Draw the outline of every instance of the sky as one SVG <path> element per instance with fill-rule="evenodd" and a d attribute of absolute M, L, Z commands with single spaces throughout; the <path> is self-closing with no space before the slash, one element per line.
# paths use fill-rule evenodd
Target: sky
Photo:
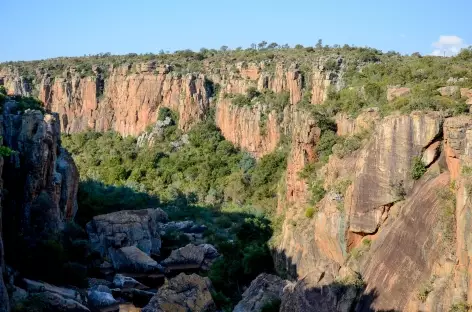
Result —
<path fill-rule="evenodd" d="M 223 44 L 231 48 L 246 47 L 264 40 L 281 44 L 312 46 L 321 38 L 325 44 L 346 44 L 372 47 L 386 51 L 393 50 L 405 54 L 417 53 L 439 55 L 452 55 L 472 43 L 472 27 L 470 23 L 470 13 L 472 9 L 472 0 L 397 0 L 393 1 L 379 0 L 292 0 L 288 1 L 272 0 L 198 0 L 127 0 L 1 0 L 0 20 L 3 41 L 0 45 L 0 61 L 33 60 L 62 56 L 78 56 L 109 52 L 113 54 L 142 53 L 188 49 L 197 51 L 202 47 L 219 49 Z"/>

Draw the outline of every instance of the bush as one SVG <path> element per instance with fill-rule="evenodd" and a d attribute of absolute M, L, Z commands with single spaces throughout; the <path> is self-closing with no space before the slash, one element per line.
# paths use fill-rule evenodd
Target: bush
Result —
<path fill-rule="evenodd" d="M 314 206 L 315 205 L 325 196 L 326 192 L 324 188 L 324 182 L 321 180 L 317 180 L 313 182 L 309 186 L 310 194 L 311 192 L 310 204 Z"/>
<path fill-rule="evenodd" d="M 262 307 L 260 311 L 261 312 L 276 312 L 280 311 L 281 304 L 281 300 L 279 299 L 274 299 L 269 302 L 265 303 Z"/>
<path fill-rule="evenodd" d="M 413 162 L 411 169 L 411 175 L 412 179 L 416 180 L 420 179 L 427 170 L 426 166 L 422 160 L 421 157 L 414 157 Z"/>
<path fill-rule="evenodd" d="M 7 91 L 5 87 L 2 85 L 0 85 L 0 94 L 4 96 L 8 95 L 7 94 Z"/>
<path fill-rule="evenodd" d="M 305 216 L 310 219 L 313 218 L 313 217 L 317 211 L 318 210 L 313 207 L 308 207 L 305 211 Z"/>

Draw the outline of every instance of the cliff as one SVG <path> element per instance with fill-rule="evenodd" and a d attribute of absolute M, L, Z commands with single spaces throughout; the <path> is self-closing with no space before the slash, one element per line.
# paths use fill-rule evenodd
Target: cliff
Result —
<path fill-rule="evenodd" d="M 3 273 L 5 269 L 4 255 L 11 258 L 13 250 L 22 244 L 19 238 L 24 239 L 27 246 L 47 233 L 60 231 L 68 220 L 72 220 L 77 210 L 77 196 L 79 176 L 77 169 L 70 155 L 60 146 L 60 128 L 57 114 L 44 113 L 34 110 L 18 111 L 18 102 L 9 99 L 4 105 L 4 110 L 0 120 L 0 129 L 4 144 L 13 151 L 10 157 L 6 151 L 0 161 L 0 169 L 2 173 L 1 192 L 2 205 L 1 212 L 2 230 L 5 246 L 0 236 L 0 265 Z M 8 297 L 2 279 L 0 279 L 0 311 L 9 311 Z"/>
<path fill-rule="evenodd" d="M 26 80 L 15 68 L 7 67 L 0 69 L 0 81 L 6 88 L 8 93 L 26 96 L 37 95 L 47 109 L 58 113 L 62 132 L 67 133 L 75 133 L 87 130 L 104 131 L 113 130 L 123 135 L 138 135 L 156 122 L 160 107 L 167 107 L 178 112 L 180 129 L 187 130 L 194 124 L 206 118 L 211 108 L 215 110 L 216 122 L 225 136 L 235 144 L 258 156 L 270 153 L 277 145 L 283 131 L 273 112 L 265 112 L 263 108 L 240 109 L 234 108 L 229 100 L 223 100 L 223 94 L 243 94 L 252 86 L 260 91 L 269 90 L 279 93 L 283 91 L 289 92 L 290 104 L 294 105 L 301 101 L 304 94 L 308 96 L 311 102 L 318 104 L 326 98 L 328 87 L 336 81 L 337 74 L 324 69 L 322 65 L 317 63 L 306 74 L 301 71 L 297 63 L 286 64 L 282 62 L 274 64 L 240 62 L 215 70 L 210 64 L 199 73 L 183 73 L 170 64 L 164 65 L 151 61 L 133 64 L 94 66 L 91 75 L 85 76 L 75 67 L 67 67 L 59 74 L 45 70 L 35 70 L 34 79 Z M 266 130 L 260 131 L 260 126 L 262 118 L 266 124 Z M 308 90 L 304 91 L 309 82 Z M 253 135 L 247 136 L 248 131 Z"/>

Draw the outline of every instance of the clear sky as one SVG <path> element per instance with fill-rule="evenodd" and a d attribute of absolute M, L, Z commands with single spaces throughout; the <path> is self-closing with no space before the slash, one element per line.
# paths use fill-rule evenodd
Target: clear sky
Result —
<path fill-rule="evenodd" d="M 171 51 L 182 49 L 218 48 L 224 44 L 232 48 L 245 47 L 263 40 L 282 44 L 314 46 L 320 37 L 324 44 L 353 44 L 359 46 L 371 46 L 385 51 L 394 50 L 404 53 L 441 54 L 445 51 L 450 54 L 472 43 L 472 26 L 471 22 L 472 0 L 299 0 L 282 1 L 278 0 L 198 0 L 49 0 L 1 0 L 0 22 L 2 26 L 2 42 L 0 46 L 0 61 L 41 59 L 60 56 L 77 56 L 107 52 L 115 54 L 156 52 L 160 50 Z"/>

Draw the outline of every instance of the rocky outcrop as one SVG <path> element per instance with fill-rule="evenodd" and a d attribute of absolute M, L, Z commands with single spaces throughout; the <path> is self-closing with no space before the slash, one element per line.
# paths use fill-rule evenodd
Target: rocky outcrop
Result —
<path fill-rule="evenodd" d="M 153 254 L 159 255 L 161 245 L 160 230 L 163 222 L 167 222 L 168 218 L 167 214 L 162 210 L 158 208 L 154 209 L 148 209 L 129 211 L 123 211 L 102 215 L 96 216 L 87 224 L 86 228 L 91 244 L 92 249 L 100 253 L 102 257 L 109 255 L 110 249 L 117 249 L 130 246 L 136 246 L 146 254 L 149 255 Z"/>
<path fill-rule="evenodd" d="M 164 312 L 186 311 L 199 312 L 207 312 L 216 311 L 216 307 L 211 295 L 212 286 L 210 280 L 207 278 L 201 277 L 195 274 L 187 275 L 182 273 L 174 278 L 170 279 L 166 285 L 160 288 L 155 296 L 151 300 L 148 305 L 143 308 L 141 312 L 153 312 L 157 311 Z"/>
<path fill-rule="evenodd" d="M 242 295 L 242 299 L 234 308 L 233 312 L 261 312 L 264 306 L 278 302 L 280 303 L 284 288 L 287 284 L 287 282 L 279 277 L 274 275 L 263 273 L 251 282 L 250 286 L 246 289 Z"/>
<path fill-rule="evenodd" d="M 161 262 L 161 264 L 172 270 L 183 269 L 199 269 L 208 270 L 212 263 L 219 255 L 219 254 L 215 247 L 209 244 L 202 244 L 197 246 L 192 244 L 189 244 L 183 247 L 172 251 L 170 256 Z"/>
<path fill-rule="evenodd" d="M 47 223 L 46 228 L 57 230 L 61 228 L 66 220 L 70 220 L 74 217 L 77 210 L 76 196 L 78 188 L 78 171 L 71 157 L 64 149 L 60 148 L 60 127 L 57 114 L 43 114 L 38 111 L 27 110 L 24 114 L 13 115 L 4 113 L 2 122 L 3 130 L 3 135 L 6 145 L 18 152 L 6 163 L 5 173 L 6 185 L 16 206 L 20 207 L 5 212 L 6 216 L 11 217 L 15 216 L 16 220 L 20 221 L 19 225 L 22 232 L 32 228 L 31 223 L 31 215 L 34 207 L 43 205 L 40 212 Z M 49 209 L 43 207 L 46 202 Z"/>

